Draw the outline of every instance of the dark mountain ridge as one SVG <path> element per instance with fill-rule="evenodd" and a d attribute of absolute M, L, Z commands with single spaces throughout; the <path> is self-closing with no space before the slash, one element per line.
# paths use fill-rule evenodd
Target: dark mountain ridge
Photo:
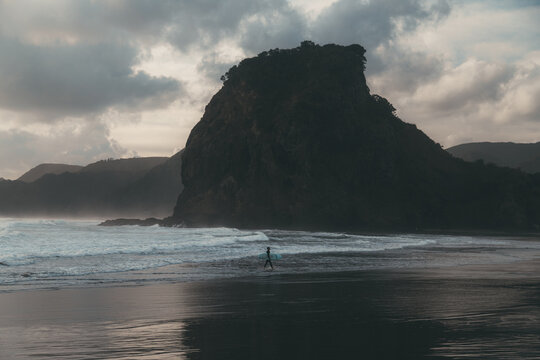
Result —
<path fill-rule="evenodd" d="M 31 169 L 18 178 L 17 180 L 29 183 L 34 181 L 38 179 L 47 174 L 60 174 L 66 172 L 74 173 L 77 172 L 83 168 L 83 166 L 63 164 L 44 163 L 37 166 Z"/>
<path fill-rule="evenodd" d="M 528 173 L 536 173 L 540 172 L 540 142 L 534 143 L 493 142 L 479 142 L 475 143 L 467 143 L 448 148 L 447 151 L 454 156 L 467 161 L 476 161 L 480 160 L 486 163 L 496 164 L 494 165 L 519 169 Z"/>
<path fill-rule="evenodd" d="M 103 160 L 89 165 L 76 172 L 64 172 L 60 174 L 48 173 L 29 183 L 21 181 L 8 181 L 0 182 L 0 214 L 6 216 L 61 216 L 66 217 L 89 216 L 156 216 L 161 217 L 169 215 L 174 206 L 176 197 L 182 190 L 181 175 L 181 151 L 170 158 L 160 157 Z"/>
<path fill-rule="evenodd" d="M 190 226 L 228 226 L 254 228 L 267 227 L 344 230 L 387 229 L 459 229 L 536 228 L 540 225 L 540 179 L 514 170 L 467 162 L 454 158 L 413 125 L 399 120 L 391 104 L 381 96 L 370 94 L 364 75 L 365 64 L 364 49 L 360 46 L 317 45 L 305 41 L 299 48 L 264 52 L 231 68 L 223 78 L 224 84 L 207 106 L 201 120 L 193 129 L 188 139 L 182 160 L 182 177 L 185 188 L 179 197 L 172 217 L 165 220 L 166 224 L 184 224 Z"/>
<path fill-rule="evenodd" d="M 165 162 L 170 158 L 164 157 L 135 157 L 137 158 L 117 159 L 108 159 L 89 164 L 81 169 L 80 172 L 127 172 L 135 174 L 140 173 L 145 173 L 157 166 Z"/>

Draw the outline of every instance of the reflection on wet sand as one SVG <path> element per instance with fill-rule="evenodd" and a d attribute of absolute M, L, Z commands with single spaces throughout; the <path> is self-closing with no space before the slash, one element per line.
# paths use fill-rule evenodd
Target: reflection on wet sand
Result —
<path fill-rule="evenodd" d="M 516 281 L 475 278 L 458 280 L 444 276 L 444 268 L 439 274 L 432 273 L 428 276 L 422 271 L 397 274 L 388 272 L 368 272 L 303 276 L 287 276 L 276 282 L 254 284 L 250 282 L 235 282 L 224 287 L 218 285 L 214 300 L 233 312 L 187 321 L 184 342 L 189 348 L 204 349 L 205 357 L 199 353 L 190 355 L 192 359 L 233 358 L 239 359 L 262 358 L 307 358 L 311 359 L 352 358 L 359 354 L 368 359 L 472 358 L 493 359 L 516 358 L 514 354 L 519 354 L 521 358 L 540 357 L 540 345 L 537 341 L 540 335 L 540 306 L 538 299 L 539 282 L 537 278 L 529 278 Z M 213 297 L 212 293 L 205 293 L 204 298 Z"/>
<path fill-rule="evenodd" d="M 115 288 L 71 289 L 52 291 L 31 291 L 0 294 L 0 359 L 45 358 L 93 359 L 97 358 L 118 359 L 148 358 L 153 359 L 327 359 L 364 358 L 369 359 L 476 358 L 489 359 L 540 358 L 540 304 L 539 300 L 540 279 L 530 271 L 537 263 L 509 264 L 506 271 L 499 266 L 492 271 L 507 274 L 501 278 L 491 276 L 488 268 L 446 268 L 409 271 L 369 271 L 296 275 L 278 275 L 221 281 Z"/>
<path fill-rule="evenodd" d="M 0 294 L 0 305 L 2 312 L 0 326 L 0 358 L 5 359 L 37 358 L 102 359 L 138 359 L 143 358 L 156 359 L 185 358 L 188 351 L 181 343 L 185 325 L 183 319 L 190 316 L 189 295 L 183 296 L 184 290 L 188 290 L 189 286 L 172 286 L 149 287 L 79 289 L 21 292 Z"/>

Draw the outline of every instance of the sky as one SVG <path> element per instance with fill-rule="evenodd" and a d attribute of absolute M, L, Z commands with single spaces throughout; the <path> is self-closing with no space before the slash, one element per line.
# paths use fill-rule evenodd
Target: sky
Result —
<path fill-rule="evenodd" d="M 203 115 L 205 106 L 222 85 L 220 78 L 233 64 L 268 49 L 297 47 L 305 39 L 316 43 L 359 44 L 367 49 L 367 81 L 372 93 L 385 97 L 393 104 L 401 120 L 412 123 L 445 148 L 462 143 L 487 141 L 538 142 L 540 136 L 540 1 L 348 0 L 54 0 L 0 0 L 0 178 L 15 179 L 39 163 L 62 163 L 84 165 L 101 159 L 140 156 L 170 156 L 183 148 L 191 129 Z"/>

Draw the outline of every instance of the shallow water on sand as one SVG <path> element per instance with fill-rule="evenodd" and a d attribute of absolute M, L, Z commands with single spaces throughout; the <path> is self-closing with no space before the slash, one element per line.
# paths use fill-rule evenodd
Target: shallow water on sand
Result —
<path fill-rule="evenodd" d="M 130 226 L 104 227 L 97 226 L 98 221 L 0 219 L 0 291 L 12 291 L 42 288 L 56 288 L 186 281 L 265 275 L 260 273 L 263 262 L 257 256 L 270 246 L 273 252 L 282 254 L 283 258 L 274 264 L 280 273 L 295 273 L 384 269 L 402 269 L 477 264 L 507 263 L 527 259 L 540 251 L 540 241 L 530 238 L 521 239 L 415 234 L 370 235 L 274 230 L 242 230 L 226 228 L 206 228 L 192 229 Z"/>

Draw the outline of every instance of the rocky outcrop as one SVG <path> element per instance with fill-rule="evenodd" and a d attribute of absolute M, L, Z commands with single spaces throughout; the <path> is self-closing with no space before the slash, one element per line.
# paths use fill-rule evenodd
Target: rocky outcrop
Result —
<path fill-rule="evenodd" d="M 99 224 L 99 226 L 124 226 L 128 225 L 131 226 L 135 225 L 140 226 L 148 226 L 161 225 L 163 220 L 155 218 L 137 219 L 132 219 L 120 218 L 118 219 L 106 220 Z"/>
<path fill-rule="evenodd" d="M 513 170 L 468 163 L 454 158 L 414 126 L 399 120 L 391 104 L 385 98 L 370 94 L 364 75 L 365 64 L 364 49 L 360 46 L 317 45 L 305 41 L 299 48 L 264 52 L 235 66 L 222 78 L 224 85 L 207 106 L 203 117 L 190 134 L 183 157 L 182 176 L 185 188 L 179 197 L 172 217 L 166 223 L 192 226 L 279 227 L 353 230 L 357 229 L 424 228 L 528 228 L 540 225 L 538 180 Z"/>

